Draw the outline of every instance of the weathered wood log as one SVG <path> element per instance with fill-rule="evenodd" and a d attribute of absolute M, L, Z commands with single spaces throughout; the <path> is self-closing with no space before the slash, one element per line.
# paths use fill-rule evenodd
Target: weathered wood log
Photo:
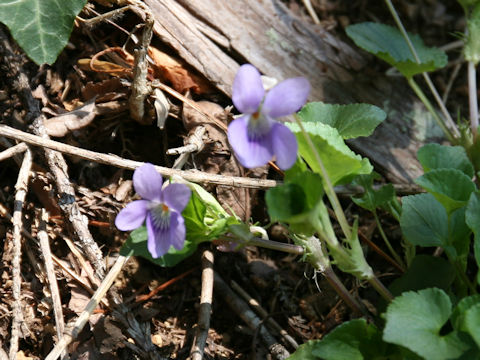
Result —
<path fill-rule="evenodd" d="M 232 81 L 240 63 L 251 63 L 266 75 L 282 80 L 293 76 L 306 76 L 312 84 L 312 91 L 309 100 L 336 103 L 364 102 L 377 105 L 387 111 L 389 118 L 368 138 L 359 138 L 350 143 L 357 152 L 369 157 L 381 172 L 394 183 L 408 183 L 421 174 L 421 167 L 416 159 L 416 152 L 423 140 L 415 129 L 427 119 L 426 112 L 402 79 L 388 78 L 384 75 L 369 71 L 367 56 L 318 26 L 311 25 L 297 18 L 278 0 L 246 0 L 240 1 L 206 0 L 145 0 L 155 18 L 154 33 L 165 43 L 172 47 L 189 64 L 206 78 L 223 93 L 230 96 Z"/>

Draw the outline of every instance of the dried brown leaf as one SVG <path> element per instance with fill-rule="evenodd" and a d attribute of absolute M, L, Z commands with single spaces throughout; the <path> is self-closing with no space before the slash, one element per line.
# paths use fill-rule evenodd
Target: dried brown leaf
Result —
<path fill-rule="evenodd" d="M 80 129 L 90 124 L 95 117 L 96 113 L 95 97 L 85 103 L 84 105 L 70 112 L 48 119 L 44 122 L 48 135 L 55 137 L 63 137 L 72 131 Z"/>

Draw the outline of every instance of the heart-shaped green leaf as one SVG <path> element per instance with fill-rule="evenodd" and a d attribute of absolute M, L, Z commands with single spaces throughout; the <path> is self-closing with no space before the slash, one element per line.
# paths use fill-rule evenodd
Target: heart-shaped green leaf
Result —
<path fill-rule="evenodd" d="M 39 65 L 44 63 L 51 64 L 56 60 L 59 54 L 68 42 L 75 18 L 86 4 L 86 0 L 2 0 L 0 3 L 0 22 L 4 23 L 10 30 L 13 37 L 31 59 Z"/>
<path fill-rule="evenodd" d="M 446 146 L 434 143 L 430 143 L 425 145 L 418 150 L 417 157 L 423 168 L 425 173 L 437 169 L 446 168 L 459 170 L 471 178 L 474 176 L 474 169 L 468 157 L 464 148 L 460 146 Z"/>
<path fill-rule="evenodd" d="M 444 67 L 448 60 L 446 54 L 442 51 L 436 48 L 432 48 L 425 46 L 421 38 L 417 35 L 409 34 L 410 39 L 420 59 L 420 63 L 417 63 L 405 40 L 399 30 L 393 27 L 387 25 L 369 22 L 357 24 L 348 26 L 346 30 L 347 34 L 356 44 L 356 45 L 373 54 L 395 67 L 406 77 L 411 77 L 416 74 L 435 70 Z"/>
<path fill-rule="evenodd" d="M 442 290 L 434 288 L 430 288 L 414 292 L 407 292 L 396 298 L 390 303 L 385 314 L 386 324 L 383 334 L 383 340 L 392 343 L 406 347 L 426 359 L 434 359 L 443 360 L 457 358 L 470 347 L 460 339 L 457 332 L 453 331 L 446 335 L 440 335 L 440 331 L 449 318 L 451 313 L 451 301 L 447 294 Z"/>
<path fill-rule="evenodd" d="M 449 214 L 455 210 L 465 205 L 468 201 L 472 192 L 475 191 L 476 187 L 472 180 L 460 170 L 454 169 L 448 169 L 442 168 L 429 171 L 415 180 L 416 183 L 435 196 L 435 197 L 445 208 Z"/>
<path fill-rule="evenodd" d="M 320 122 L 329 125 L 338 130 L 339 134 L 345 139 L 355 138 L 361 136 L 368 136 L 372 134 L 374 130 L 386 117 L 386 113 L 381 109 L 373 105 L 367 104 L 351 104 L 345 105 L 331 104 L 327 104 L 320 102 L 311 102 L 304 106 L 298 115 L 303 122 Z"/>

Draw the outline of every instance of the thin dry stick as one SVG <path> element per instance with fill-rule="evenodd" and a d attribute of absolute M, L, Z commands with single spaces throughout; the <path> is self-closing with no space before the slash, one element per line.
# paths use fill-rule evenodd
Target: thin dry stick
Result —
<path fill-rule="evenodd" d="M 197 328 L 191 352 L 191 360 L 202 360 L 210 326 L 210 317 L 212 309 L 213 290 L 214 280 L 214 273 L 213 269 L 214 257 L 213 253 L 207 249 L 202 253 L 202 284 Z"/>
<path fill-rule="evenodd" d="M 60 341 L 59 341 L 48 355 L 45 360 L 56 360 L 71 342 L 71 341 L 77 337 L 100 302 L 130 257 L 131 256 L 126 256 L 119 255 L 115 263 L 103 280 L 99 287 L 88 303 L 83 311 L 79 316 L 72 324 L 68 324 L 64 335 Z"/>
<path fill-rule="evenodd" d="M 23 206 L 27 192 L 30 172 L 32 164 L 32 155 L 31 150 L 27 149 L 24 156 L 15 187 L 16 191 L 14 206 L 13 221 L 13 244 L 12 275 L 13 280 L 12 291 L 14 302 L 12 308 L 13 317 L 12 322 L 12 327 L 9 354 L 10 360 L 16 359 L 19 346 L 20 328 L 23 321 L 23 316 L 21 302 L 21 275 L 20 271 L 21 259 L 21 230 L 23 226 L 22 211 Z"/>
<path fill-rule="evenodd" d="M 46 224 L 48 220 L 48 213 L 42 208 L 39 224 L 39 230 L 37 235 L 44 260 L 50 291 L 52 298 L 53 308 L 56 325 L 56 330 L 59 341 L 62 339 L 64 328 L 64 323 L 61 299 L 58 287 L 55 271 L 53 264 L 51 250 L 50 252 L 49 238 L 47 232 L 47 228 Z M 65 350 L 62 354 L 62 358 L 68 357 L 68 356 Z"/>
<path fill-rule="evenodd" d="M 320 23 L 320 21 L 312 5 L 310 0 L 303 0 L 303 2 L 308 12 L 315 24 L 319 25 Z"/>
<path fill-rule="evenodd" d="M 115 155 L 105 154 L 83 149 L 27 133 L 4 125 L 0 125 L 0 135 L 10 138 L 17 139 L 33 145 L 43 147 L 92 161 L 131 170 L 133 170 L 145 163 L 141 162 L 125 159 Z M 200 183 L 209 183 L 228 186 L 252 188 L 268 188 L 276 186 L 277 182 L 273 180 L 266 180 L 249 178 L 225 176 L 196 171 L 183 171 L 159 166 L 155 166 L 156 170 L 164 176 L 179 176 L 188 181 Z"/>
<path fill-rule="evenodd" d="M 53 254 L 51 254 L 52 260 L 72 279 L 81 285 L 88 292 L 93 295 L 95 291 L 91 287 L 86 281 L 71 270 L 69 268 L 65 267 L 61 260 Z M 4 206 L 0 203 L 0 215 L 7 218 L 8 220 L 13 222 L 13 218 Z M 21 234 L 36 244 L 38 243 L 35 238 L 31 235 L 29 231 L 22 227 Z M 110 306 L 107 299 L 102 299 L 102 302 L 108 309 Z M 37 268 L 38 263 L 34 263 Z M 41 271 L 42 274 L 45 271 Z"/>
<path fill-rule="evenodd" d="M 25 152 L 27 148 L 27 145 L 23 142 L 7 149 L 0 153 L 0 161 L 2 161 L 21 153 Z"/>
<path fill-rule="evenodd" d="M 299 345 L 274 319 L 270 317 L 266 310 L 253 298 L 242 288 L 241 288 L 239 284 L 232 280 L 230 284 L 233 290 L 237 292 L 263 319 L 267 319 L 267 323 L 273 327 L 294 349 L 297 349 Z"/>
<path fill-rule="evenodd" d="M 248 326 L 251 329 L 259 332 L 260 336 L 271 352 L 279 359 L 285 359 L 291 354 L 280 344 L 274 338 L 262 324 L 262 322 L 250 308 L 246 302 L 239 298 L 225 282 L 216 271 L 214 274 L 214 283 L 216 292 L 223 297 L 230 307 Z"/>

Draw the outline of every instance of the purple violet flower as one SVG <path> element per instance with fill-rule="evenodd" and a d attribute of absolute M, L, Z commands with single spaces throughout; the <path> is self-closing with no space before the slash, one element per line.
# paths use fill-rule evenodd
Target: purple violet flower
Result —
<path fill-rule="evenodd" d="M 261 75 L 255 67 L 249 64 L 241 65 L 236 75 L 232 89 L 232 100 L 237 109 L 245 115 L 235 120 L 228 126 L 228 138 L 237 158 L 244 167 L 251 168 L 266 165 L 275 155 L 277 164 L 282 169 L 288 169 L 296 162 L 298 146 L 295 136 L 286 126 L 274 120 L 275 118 L 289 115 L 299 110 L 306 102 L 310 89 L 309 81 L 302 77 L 293 78 L 282 81 L 265 94 L 261 79 Z"/>
<path fill-rule="evenodd" d="M 133 230 L 141 226 L 146 219 L 146 225 L 148 236 L 147 247 L 153 258 L 157 258 L 162 256 L 167 253 L 172 244 L 177 251 L 183 248 L 186 234 L 185 224 L 181 213 L 189 202 L 191 192 L 187 185 L 173 183 L 162 189 L 163 180 L 161 175 L 157 172 L 152 164 L 146 163 L 136 169 L 133 175 L 133 182 L 135 190 L 143 199 L 134 201 L 128 204 L 117 216 L 115 222 L 116 227 L 120 230 L 125 231 Z"/>

